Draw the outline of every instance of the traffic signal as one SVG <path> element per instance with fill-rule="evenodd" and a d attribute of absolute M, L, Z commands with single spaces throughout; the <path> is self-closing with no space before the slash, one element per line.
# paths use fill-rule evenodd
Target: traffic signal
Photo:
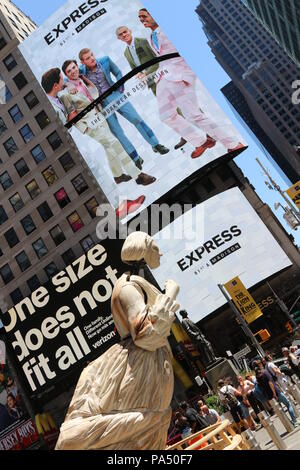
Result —
<path fill-rule="evenodd" d="M 290 321 L 288 321 L 285 325 L 285 327 L 290 334 L 293 333 L 293 327 Z"/>
<path fill-rule="evenodd" d="M 267 341 L 270 337 L 271 336 L 268 330 L 266 329 L 262 329 L 264 330 L 259 330 L 258 332 L 254 334 L 254 336 L 258 336 L 258 340 L 260 344 L 261 344 Z"/>

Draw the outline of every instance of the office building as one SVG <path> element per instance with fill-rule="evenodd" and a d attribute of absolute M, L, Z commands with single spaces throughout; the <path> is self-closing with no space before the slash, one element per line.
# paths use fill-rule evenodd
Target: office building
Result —
<path fill-rule="evenodd" d="M 295 63 L 300 67 L 300 6 L 298 0 L 242 0 L 245 4 L 255 15 L 261 22 L 267 30 L 271 33 L 274 38 L 282 47 Z"/>
<path fill-rule="evenodd" d="M 239 0 L 202 0 L 196 10 L 208 39 L 208 44 L 217 60 L 230 77 L 234 84 L 241 92 L 258 124 L 279 151 L 271 155 L 292 183 L 298 182 L 300 173 L 299 138 L 300 107 L 292 102 L 292 84 L 299 75 L 299 70 L 295 64 L 243 3 Z"/>
<path fill-rule="evenodd" d="M 0 170 L 0 280 L 2 309 L 10 307 L 25 297 L 92 246 L 97 240 L 95 233 L 97 220 L 95 213 L 97 206 L 105 200 L 104 196 L 85 163 L 78 152 L 71 138 L 57 118 L 43 91 L 37 82 L 17 46 L 36 27 L 33 22 L 10 2 L 2 0 L 0 12 L 0 147 L 1 151 Z"/>

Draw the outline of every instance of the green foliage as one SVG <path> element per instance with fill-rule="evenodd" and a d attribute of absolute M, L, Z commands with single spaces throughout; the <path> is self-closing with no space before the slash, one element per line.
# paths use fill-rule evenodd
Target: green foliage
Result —
<path fill-rule="evenodd" d="M 217 395 L 214 395 L 210 396 L 205 400 L 207 407 L 215 410 L 220 414 L 222 414 L 226 412 L 227 410 L 220 402 L 219 398 Z"/>

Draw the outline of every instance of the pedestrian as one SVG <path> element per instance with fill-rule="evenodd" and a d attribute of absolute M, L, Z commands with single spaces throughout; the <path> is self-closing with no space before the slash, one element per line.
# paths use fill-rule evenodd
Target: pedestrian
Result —
<path fill-rule="evenodd" d="M 226 406 L 229 410 L 235 423 L 236 423 L 238 428 L 238 432 L 241 432 L 242 424 L 244 425 L 245 429 L 251 428 L 253 430 L 257 429 L 252 419 L 249 412 L 249 408 L 243 403 L 243 398 L 242 393 L 231 385 L 227 385 L 223 379 L 218 380 L 218 393 L 221 403 Z"/>
<path fill-rule="evenodd" d="M 274 399 L 280 403 L 284 404 L 287 408 L 292 422 L 295 427 L 298 427 L 300 424 L 297 420 L 292 406 L 290 402 L 286 396 L 282 391 L 277 381 L 275 383 L 271 375 L 267 370 L 263 368 L 262 363 L 260 365 L 255 369 L 256 377 L 257 381 L 263 389 L 269 401 L 270 400 Z"/>
<path fill-rule="evenodd" d="M 283 347 L 282 349 L 282 353 L 285 358 L 286 358 L 287 362 L 291 369 L 293 373 L 293 374 L 297 375 L 298 378 L 300 378 L 300 367 L 299 367 L 297 358 L 292 351 L 291 353 L 287 347 Z"/>
<path fill-rule="evenodd" d="M 201 408 L 201 416 L 203 416 L 206 420 L 209 426 L 220 422 L 221 420 L 221 419 L 217 411 L 211 408 L 207 408 L 209 407 L 206 405 L 202 405 Z"/>
<path fill-rule="evenodd" d="M 254 413 L 254 421 L 259 424 L 260 422 L 258 416 L 260 412 L 265 410 L 262 403 L 256 398 L 255 393 L 254 391 L 255 387 L 254 383 L 250 379 L 249 375 L 246 375 L 244 380 L 240 375 L 238 378 L 239 383 L 238 390 L 242 393 L 245 400 L 246 407 L 248 402 L 252 409 Z"/>
<path fill-rule="evenodd" d="M 189 423 L 189 425 L 192 431 L 192 433 L 195 433 L 209 426 L 209 425 L 205 418 L 198 413 L 195 409 L 190 406 L 189 406 L 185 401 L 180 403 L 180 410 L 182 414 L 186 417 Z"/>
<path fill-rule="evenodd" d="M 288 381 L 286 377 L 282 371 L 274 364 L 273 359 L 271 354 L 267 354 L 265 357 L 266 363 L 265 369 L 270 373 L 274 381 L 274 382 L 278 382 L 282 390 L 287 390 L 287 383 Z"/>
<path fill-rule="evenodd" d="M 187 418 L 182 414 L 182 411 L 177 411 L 175 414 L 175 429 L 180 433 L 182 438 L 184 438 L 188 435 L 192 434 L 192 430 L 189 424 L 189 422 Z"/>

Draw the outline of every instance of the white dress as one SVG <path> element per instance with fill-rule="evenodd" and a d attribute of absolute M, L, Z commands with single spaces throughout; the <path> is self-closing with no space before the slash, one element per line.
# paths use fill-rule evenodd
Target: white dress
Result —
<path fill-rule="evenodd" d="M 87 449 L 126 450 L 165 449 L 168 429 L 171 417 L 170 403 L 172 398 L 174 382 L 170 347 L 167 340 L 174 317 L 174 311 L 178 308 L 177 304 L 161 293 L 151 284 L 141 277 L 124 274 L 115 285 L 112 298 L 112 313 L 116 327 L 121 337 L 121 342 L 113 346 L 84 369 L 75 390 L 65 421 L 61 427 L 56 449 Z"/>

